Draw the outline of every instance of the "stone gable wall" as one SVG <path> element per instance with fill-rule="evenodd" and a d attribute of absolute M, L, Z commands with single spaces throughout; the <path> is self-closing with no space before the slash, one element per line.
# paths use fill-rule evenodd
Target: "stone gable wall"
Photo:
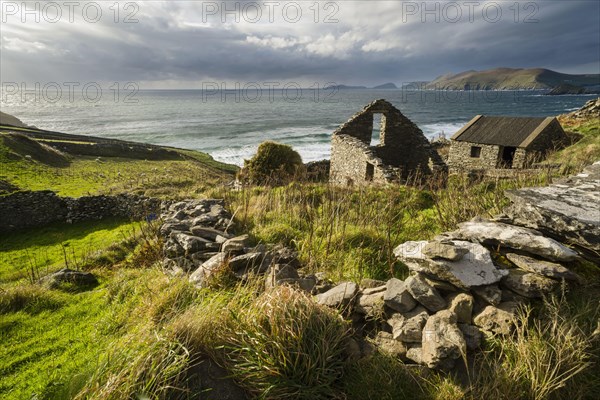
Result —
<path fill-rule="evenodd" d="M 99 220 L 111 217 L 119 217 L 135 219 L 140 219 L 159 212 L 161 201 L 158 199 L 141 196 L 125 194 L 114 196 L 87 196 L 78 198 L 62 197 L 51 191 L 22 191 L 0 197 L 0 233 L 4 234 L 24 229 L 38 227 L 57 222 L 66 222 L 70 223 L 88 220 Z"/>
<path fill-rule="evenodd" d="M 384 100 L 376 100 L 367 106 L 334 132 L 332 138 L 332 148 L 330 178 L 331 183 L 344 185 L 350 183 L 359 184 L 384 183 L 407 179 L 415 174 L 427 175 L 432 173 L 432 166 L 446 167 L 444 163 L 433 149 L 427 139 L 419 128 L 388 102 Z M 373 131 L 373 114 L 382 114 L 380 141 L 379 146 L 371 146 L 371 138 Z M 373 179 L 366 179 L 367 163 L 373 164 Z"/>
<path fill-rule="evenodd" d="M 370 148 L 358 139 L 352 137 L 341 135 L 337 135 L 332 138 L 332 147 L 330 173 L 330 181 L 335 184 L 344 185 L 355 184 L 357 185 L 375 183 L 385 183 L 386 179 L 381 164 L 381 160 L 377 158 Z M 372 182 L 366 181 L 367 163 L 373 164 L 374 173 Z"/>

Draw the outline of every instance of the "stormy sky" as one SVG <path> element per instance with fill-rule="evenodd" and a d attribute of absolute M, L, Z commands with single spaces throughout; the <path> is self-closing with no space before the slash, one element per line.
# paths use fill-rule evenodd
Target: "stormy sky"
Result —
<path fill-rule="evenodd" d="M 581 1 L 407 1 L 176 1 L 16 2 L 2 0 L 1 45 L 1 82 L 89 82 L 136 81 L 144 88 L 197 88 L 206 82 L 297 82 L 303 85 L 328 82 L 371 85 L 431 79 L 446 73 L 502 67 L 544 67 L 568 73 L 600 73 L 600 0 Z"/>

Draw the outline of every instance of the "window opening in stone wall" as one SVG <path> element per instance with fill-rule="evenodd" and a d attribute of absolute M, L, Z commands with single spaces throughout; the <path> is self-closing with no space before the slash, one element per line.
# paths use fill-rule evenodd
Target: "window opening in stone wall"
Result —
<path fill-rule="evenodd" d="M 371 139 L 371 146 L 375 146 L 381 144 L 380 133 L 381 135 L 381 128 L 382 118 L 384 116 L 380 113 L 374 113 L 373 116 L 373 123 Z"/>
<path fill-rule="evenodd" d="M 477 146 L 473 146 L 471 147 L 470 156 L 473 158 L 480 158 L 481 154 L 481 147 Z"/>

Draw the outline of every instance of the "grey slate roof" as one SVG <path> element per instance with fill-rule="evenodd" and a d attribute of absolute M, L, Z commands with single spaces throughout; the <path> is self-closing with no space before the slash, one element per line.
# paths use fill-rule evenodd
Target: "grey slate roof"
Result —
<path fill-rule="evenodd" d="M 496 145 L 518 147 L 524 147 L 531 141 L 531 137 L 539 135 L 555 118 L 533 117 L 515 117 L 493 116 L 484 116 L 478 115 L 460 130 L 452 137 L 453 140 L 490 145 Z"/>

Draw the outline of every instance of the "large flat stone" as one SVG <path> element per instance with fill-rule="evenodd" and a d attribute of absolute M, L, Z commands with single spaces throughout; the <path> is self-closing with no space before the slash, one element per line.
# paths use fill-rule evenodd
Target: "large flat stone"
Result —
<path fill-rule="evenodd" d="M 457 248 L 456 253 L 464 255 L 457 261 L 452 261 L 440 258 L 432 259 L 426 256 L 422 251 L 431 245 L 429 241 L 412 241 L 402 244 L 395 249 L 394 253 L 410 270 L 432 276 L 436 279 L 446 281 L 462 289 L 468 289 L 474 286 L 490 285 L 500 281 L 502 277 L 506 275 L 506 271 L 500 270 L 493 264 L 489 251 L 480 244 L 458 240 L 453 242 L 453 246 Z"/>
<path fill-rule="evenodd" d="M 352 282 L 344 282 L 325 292 L 317 295 L 317 300 L 319 304 L 326 305 L 332 307 L 343 307 L 347 305 L 354 300 L 355 297 L 358 290 L 358 286 Z"/>
<path fill-rule="evenodd" d="M 506 196 L 512 201 L 511 205 L 504 210 L 513 223 L 538 230 L 556 237 L 563 238 L 570 243 L 583 249 L 583 255 L 595 261 L 600 262 L 600 201 L 600 161 L 584 169 L 582 173 L 546 187 L 525 188 L 506 192 Z"/>
<path fill-rule="evenodd" d="M 518 267 L 526 271 L 539 274 L 550 278 L 570 280 L 572 281 L 581 282 L 581 278 L 573 272 L 559 264 L 546 261 L 539 260 L 529 257 L 512 253 L 508 253 L 505 257 Z"/>
<path fill-rule="evenodd" d="M 558 289 L 561 284 L 557 281 L 534 273 L 530 273 L 517 269 L 511 269 L 509 275 L 504 280 L 502 284 L 512 291 L 522 296 L 529 298 L 540 298 Z"/>
<path fill-rule="evenodd" d="M 449 233 L 453 238 L 471 241 L 476 241 L 483 244 L 494 245 L 499 245 L 503 247 L 519 250 L 554 261 L 570 261 L 575 260 L 578 256 L 576 252 L 553 239 L 544 236 L 538 232 L 531 229 L 497 222 L 487 221 L 470 221 L 459 224 L 459 230 Z"/>

